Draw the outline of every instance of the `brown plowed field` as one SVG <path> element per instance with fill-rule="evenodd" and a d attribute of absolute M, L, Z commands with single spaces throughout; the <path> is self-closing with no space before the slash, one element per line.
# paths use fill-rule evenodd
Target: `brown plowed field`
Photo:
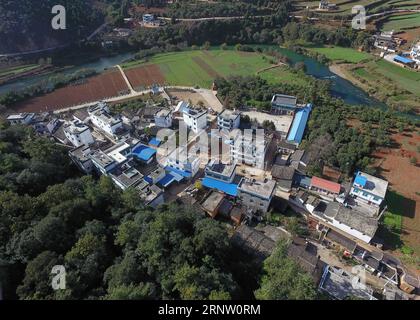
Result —
<path fill-rule="evenodd" d="M 389 187 L 406 198 L 407 206 L 410 209 L 403 218 L 403 228 L 402 239 L 419 254 L 420 250 L 420 182 L 420 164 L 414 165 L 410 163 L 410 157 L 416 157 L 420 161 L 420 155 L 417 151 L 417 146 L 420 145 L 420 136 L 417 132 L 392 134 L 392 138 L 399 147 L 395 148 L 383 148 L 374 153 L 381 171 L 381 175 L 389 181 Z M 410 204 L 415 202 L 415 206 Z"/>
<path fill-rule="evenodd" d="M 134 88 L 141 87 L 146 87 L 155 84 L 164 84 L 165 78 L 160 69 L 158 65 L 152 65 L 148 65 L 139 67 L 132 68 L 124 71 L 129 80 L 131 84 Z"/>
<path fill-rule="evenodd" d="M 198 64 L 202 69 L 206 71 L 206 72 L 210 77 L 215 78 L 220 77 L 220 75 L 209 65 L 202 59 L 199 57 L 193 57 L 192 60 Z"/>
<path fill-rule="evenodd" d="M 12 108 L 16 111 L 25 112 L 52 111 L 69 107 L 76 105 L 95 101 L 116 96 L 118 96 L 121 92 L 129 90 L 119 71 L 110 71 L 87 79 L 85 83 L 74 85 L 69 85 L 47 94 L 29 99 L 17 104 Z"/>

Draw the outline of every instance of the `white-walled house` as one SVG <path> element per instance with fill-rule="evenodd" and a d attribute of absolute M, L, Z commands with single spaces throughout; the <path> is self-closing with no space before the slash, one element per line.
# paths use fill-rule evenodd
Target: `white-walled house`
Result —
<path fill-rule="evenodd" d="M 190 108 L 184 108 L 183 111 L 183 119 L 187 127 L 195 133 L 198 133 L 203 130 L 207 128 L 207 110 L 198 110 Z"/>
<path fill-rule="evenodd" d="M 101 102 L 95 106 L 89 108 L 88 111 L 90 119 L 93 125 L 100 130 L 109 135 L 113 137 L 117 132 L 118 130 L 123 128 L 123 121 L 119 117 L 115 117 L 110 115 L 108 106 L 105 103 Z"/>
<path fill-rule="evenodd" d="M 365 204 L 376 206 L 378 207 L 382 205 L 386 195 L 388 185 L 387 181 L 373 176 L 359 171 L 356 175 L 350 193 L 357 203 L 359 201 Z"/>
<path fill-rule="evenodd" d="M 200 163 L 200 159 L 196 156 L 187 154 L 186 147 L 182 148 L 177 148 L 167 156 L 166 160 L 165 169 L 168 171 L 172 171 L 183 176 L 183 177 L 188 179 L 195 176 L 199 170 Z"/>
<path fill-rule="evenodd" d="M 410 53 L 411 59 L 415 61 L 418 66 L 420 67 L 420 42 L 419 42 L 412 46 Z"/>
<path fill-rule="evenodd" d="M 12 125 L 21 124 L 27 125 L 30 124 L 35 116 L 35 113 L 20 113 L 16 114 L 12 114 L 7 117 L 7 121 Z"/>
<path fill-rule="evenodd" d="M 230 131 L 231 130 L 239 128 L 240 122 L 240 113 L 228 109 L 224 109 L 218 116 L 217 118 L 217 122 L 219 130 L 225 129 Z"/>
<path fill-rule="evenodd" d="M 337 202 L 331 202 L 325 203 L 324 201 L 324 205 L 319 205 L 312 214 L 321 221 L 327 223 L 327 224 L 348 234 L 351 238 L 360 240 L 366 243 L 370 243 L 376 232 L 378 227 L 378 219 L 374 216 L 369 216 L 369 214 L 353 209 L 348 208 Z"/>
<path fill-rule="evenodd" d="M 77 120 L 73 120 L 64 125 L 63 130 L 66 137 L 70 142 L 73 146 L 78 147 L 82 145 L 89 145 L 94 143 L 95 142 L 88 126 L 81 122 Z"/>

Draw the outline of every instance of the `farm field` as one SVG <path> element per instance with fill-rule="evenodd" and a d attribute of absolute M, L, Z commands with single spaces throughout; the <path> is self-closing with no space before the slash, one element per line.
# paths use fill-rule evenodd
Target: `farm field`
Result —
<path fill-rule="evenodd" d="M 396 15 L 391 16 L 388 18 L 386 20 L 383 24 L 381 29 L 384 31 L 392 31 L 390 30 L 398 31 L 403 31 L 403 30 L 420 26 L 420 13 L 414 13 L 410 14 L 406 14 Z"/>
<path fill-rule="evenodd" d="M 350 48 L 341 47 L 335 46 L 330 46 L 320 47 L 310 46 L 306 49 L 317 52 L 324 55 L 329 59 L 335 61 L 342 61 L 352 63 L 358 63 L 364 60 L 370 60 L 374 57 L 368 53 L 364 52 L 360 52 L 354 49 Z"/>
<path fill-rule="evenodd" d="M 420 145 L 420 136 L 418 132 L 407 132 L 403 133 L 395 133 L 392 137 L 397 146 L 396 148 L 378 150 L 374 155 L 377 160 L 375 164 L 379 169 L 379 174 L 389 181 L 389 191 L 387 196 L 387 200 L 389 212 L 384 216 L 384 223 L 394 231 L 390 235 L 391 242 L 394 246 L 393 250 L 400 250 L 404 251 L 404 248 L 409 248 L 414 251 L 417 258 L 416 267 L 420 269 L 419 261 L 420 253 L 420 180 L 415 178 L 420 176 L 420 166 L 410 163 L 410 158 L 413 157 L 420 159 L 420 155 L 416 147 Z"/>
<path fill-rule="evenodd" d="M 224 77 L 236 75 L 240 75 L 244 76 L 254 74 L 259 70 L 271 66 L 270 62 L 266 59 L 264 55 L 257 53 L 251 53 L 228 50 L 212 49 L 214 50 L 197 50 L 163 54 L 159 54 L 151 58 L 147 61 L 141 61 L 123 65 L 129 80 L 135 88 L 155 83 L 171 85 L 194 86 L 209 88 L 216 77 Z M 147 80 L 147 75 L 151 75 L 150 80 Z"/>
<path fill-rule="evenodd" d="M 11 68 L 0 69 L 0 78 L 13 75 L 16 75 L 20 73 L 26 72 L 37 68 L 40 65 L 34 64 L 30 64 L 32 65 L 27 65 L 11 67 Z"/>
<path fill-rule="evenodd" d="M 287 83 L 295 85 L 303 86 L 307 85 L 310 80 L 310 76 L 302 76 L 302 74 L 297 75 L 291 71 L 289 67 L 283 66 L 271 69 L 258 73 L 259 76 L 267 81 L 272 84 L 279 83 Z"/>
<path fill-rule="evenodd" d="M 12 108 L 15 110 L 21 112 L 28 112 L 51 111 L 69 107 L 79 104 L 85 103 L 119 95 L 120 92 L 129 90 L 119 71 L 111 70 L 102 74 L 86 79 L 86 82 L 80 84 L 67 86 L 56 90 L 50 93 L 37 97 L 32 98 L 17 104 Z"/>
<path fill-rule="evenodd" d="M 401 67 L 383 59 L 377 60 L 372 59 L 367 61 L 365 60 L 358 62 L 360 63 L 335 64 L 331 67 L 337 72 L 378 99 L 385 102 L 391 106 L 395 107 L 402 111 L 412 111 L 420 114 L 420 73 L 410 70 Z"/>

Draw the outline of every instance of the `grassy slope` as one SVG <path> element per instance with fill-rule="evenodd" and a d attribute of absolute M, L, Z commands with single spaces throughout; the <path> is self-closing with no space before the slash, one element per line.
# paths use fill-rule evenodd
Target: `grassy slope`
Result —
<path fill-rule="evenodd" d="M 413 14 L 395 15 L 390 17 L 384 24 L 381 30 L 388 31 L 392 30 L 396 31 L 400 31 L 407 28 L 411 28 L 413 27 L 420 26 L 420 13 L 415 13 Z"/>
<path fill-rule="evenodd" d="M 365 52 L 360 52 L 351 48 L 337 47 L 339 46 L 319 47 L 312 46 L 307 48 L 308 49 L 319 53 L 325 55 L 329 59 L 335 61 L 343 61 L 351 63 L 358 63 L 364 60 L 370 59 L 374 58 L 371 55 Z"/>

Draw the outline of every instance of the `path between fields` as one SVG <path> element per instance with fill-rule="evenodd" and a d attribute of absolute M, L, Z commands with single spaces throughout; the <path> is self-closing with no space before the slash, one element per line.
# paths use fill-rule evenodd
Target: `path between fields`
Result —
<path fill-rule="evenodd" d="M 125 73 L 120 65 L 115 66 L 117 67 L 121 74 L 129 89 L 131 94 L 137 93 L 136 92 L 133 87 Z"/>
<path fill-rule="evenodd" d="M 273 69 L 283 66 L 288 66 L 287 64 L 282 62 L 278 62 L 277 64 L 266 67 L 261 69 L 256 72 L 257 75 L 263 72 Z"/>

